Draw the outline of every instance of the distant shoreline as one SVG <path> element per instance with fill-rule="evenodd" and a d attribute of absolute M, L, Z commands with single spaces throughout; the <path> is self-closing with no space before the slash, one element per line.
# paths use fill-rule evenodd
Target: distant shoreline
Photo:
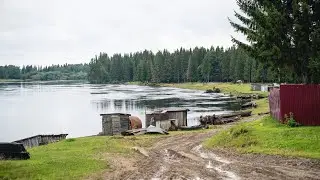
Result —
<path fill-rule="evenodd" d="M 89 81 L 85 80 L 53 80 L 41 81 L 29 80 L 13 79 L 0 79 L 0 84 L 13 84 L 20 83 L 29 84 L 36 83 L 40 84 L 44 83 L 42 84 L 49 83 L 68 83 L 72 82 L 76 83 L 78 82 L 89 83 Z"/>

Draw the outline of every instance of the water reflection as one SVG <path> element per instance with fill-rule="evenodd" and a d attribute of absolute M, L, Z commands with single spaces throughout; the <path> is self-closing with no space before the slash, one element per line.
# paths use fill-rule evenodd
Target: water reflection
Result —
<path fill-rule="evenodd" d="M 15 83 L 11 84 L 0 84 L 0 141 L 11 141 L 30 136 L 40 134 L 47 134 L 68 133 L 70 137 L 76 137 L 96 134 L 101 131 L 101 118 L 98 114 L 118 112 L 127 113 L 140 117 L 143 121 L 144 126 L 145 113 L 158 109 L 181 107 L 191 109 L 188 113 L 188 125 L 194 125 L 198 123 L 197 119 L 202 115 L 227 113 L 228 112 L 240 109 L 240 104 L 232 98 L 219 94 L 206 94 L 201 91 L 160 87 L 154 88 L 129 85 L 94 85 L 79 83 L 64 84 L 54 83 Z"/>

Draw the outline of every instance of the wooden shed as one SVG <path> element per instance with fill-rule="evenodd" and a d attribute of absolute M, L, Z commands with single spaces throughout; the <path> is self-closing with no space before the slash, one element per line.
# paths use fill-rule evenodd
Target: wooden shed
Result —
<path fill-rule="evenodd" d="M 156 126 L 156 122 L 159 121 L 168 120 L 169 118 L 168 114 L 166 113 L 162 113 L 162 111 L 156 111 L 149 114 L 146 114 L 145 120 L 146 126 L 147 127 L 151 125 Z"/>
<path fill-rule="evenodd" d="M 155 126 L 163 129 L 167 131 L 170 130 L 177 130 L 178 126 L 178 120 L 174 119 L 170 119 L 166 120 L 156 121 L 156 125 Z"/>
<path fill-rule="evenodd" d="M 146 123 L 146 127 L 148 127 L 150 125 L 157 126 L 157 125 L 162 128 L 171 126 L 172 122 L 173 123 L 178 127 L 185 126 L 187 126 L 187 111 L 188 113 L 189 109 L 165 109 L 167 110 L 156 111 L 152 113 L 148 114 L 146 114 L 146 119 L 145 117 Z"/>
<path fill-rule="evenodd" d="M 60 134 L 56 135 L 38 135 L 30 137 L 15 141 L 14 142 L 23 144 L 24 146 L 29 148 L 37 146 L 44 145 L 51 143 L 60 141 L 61 140 L 66 139 L 66 136 L 69 134 Z"/>
<path fill-rule="evenodd" d="M 177 126 L 179 127 L 183 126 L 187 126 L 187 112 L 190 110 L 188 109 L 168 109 L 161 112 L 164 113 L 168 114 L 168 119 L 176 119 L 177 121 Z"/>
<path fill-rule="evenodd" d="M 130 129 L 130 123 L 129 116 L 131 116 L 131 114 L 116 113 L 112 113 L 110 114 L 100 114 L 101 117 L 102 115 L 102 135 L 119 135 L 122 133 L 120 132 L 126 131 Z"/>

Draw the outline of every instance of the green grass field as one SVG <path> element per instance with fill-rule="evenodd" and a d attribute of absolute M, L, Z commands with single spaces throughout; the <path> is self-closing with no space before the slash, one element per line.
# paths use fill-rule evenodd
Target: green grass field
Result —
<path fill-rule="evenodd" d="M 134 152 L 131 148 L 135 146 L 146 147 L 150 146 L 159 138 L 164 136 L 149 136 L 130 137 L 109 137 L 97 136 L 64 140 L 60 142 L 28 149 L 31 155 L 31 159 L 27 160 L 20 160 L 0 161 L 0 179 L 76 179 L 83 178 L 93 173 L 97 173 L 100 171 L 108 169 L 109 165 L 106 159 L 107 153 L 109 157 L 113 155 L 122 156 L 130 156 Z"/>
<path fill-rule="evenodd" d="M 12 160 L 0 161 L 0 179 L 8 180 L 15 179 L 23 179 L 27 180 L 40 179 L 68 179 L 68 180 L 85 178 L 91 175 L 102 173 L 103 171 L 108 170 L 110 165 L 108 159 L 116 157 L 131 157 L 138 152 L 132 149 L 134 147 L 142 147 L 146 148 L 151 146 L 160 140 L 172 136 L 178 136 L 182 134 L 204 132 L 210 130 L 206 129 L 205 130 L 187 131 L 176 131 L 172 132 L 168 135 L 152 135 L 130 136 L 95 136 L 71 139 L 67 139 L 57 143 L 32 148 L 27 150 L 31 155 L 31 159 L 27 160 Z M 217 128 L 219 127 L 213 126 L 209 128 Z"/>
<path fill-rule="evenodd" d="M 223 131 L 204 142 L 204 146 L 208 148 L 220 147 L 224 148 L 233 149 L 243 153 L 258 153 L 278 155 L 293 156 L 320 159 L 320 127 L 316 126 L 310 127 L 306 126 L 296 127 L 292 128 L 282 124 L 281 124 L 269 116 L 255 121 L 246 123 L 242 123 L 228 130 Z"/>

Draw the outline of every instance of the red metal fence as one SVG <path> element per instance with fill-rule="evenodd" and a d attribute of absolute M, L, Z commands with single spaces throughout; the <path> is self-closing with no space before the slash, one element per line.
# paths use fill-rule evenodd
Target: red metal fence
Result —
<path fill-rule="evenodd" d="M 289 116 L 290 112 L 292 112 L 295 120 L 300 123 L 304 125 L 320 125 L 320 85 L 281 85 L 280 90 L 272 89 L 269 96 L 270 108 L 271 113 L 273 117 L 279 120 L 284 118 L 285 114 Z"/>

